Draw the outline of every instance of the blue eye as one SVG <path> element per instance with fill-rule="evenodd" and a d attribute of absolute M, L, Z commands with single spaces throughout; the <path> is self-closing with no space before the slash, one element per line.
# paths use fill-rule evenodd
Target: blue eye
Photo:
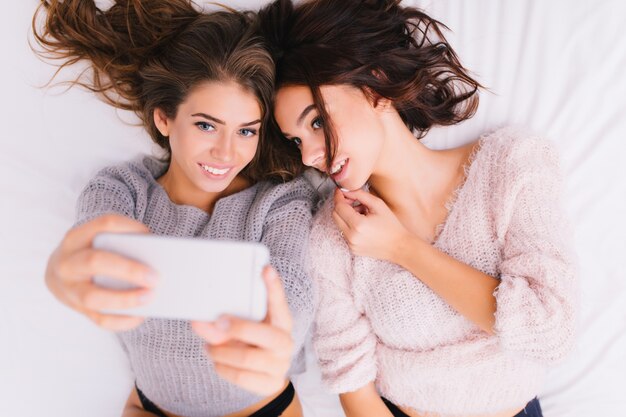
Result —
<path fill-rule="evenodd" d="M 252 137 L 257 135 L 257 131 L 253 129 L 241 129 L 239 132 L 239 134 L 245 137 Z"/>
<path fill-rule="evenodd" d="M 205 131 L 214 131 L 215 129 L 215 127 L 209 123 L 205 122 L 196 122 L 195 124 L 200 130 Z"/>
<path fill-rule="evenodd" d="M 319 117 L 317 117 L 312 121 L 311 126 L 313 129 L 317 129 L 322 128 L 323 124 L 322 119 Z"/>

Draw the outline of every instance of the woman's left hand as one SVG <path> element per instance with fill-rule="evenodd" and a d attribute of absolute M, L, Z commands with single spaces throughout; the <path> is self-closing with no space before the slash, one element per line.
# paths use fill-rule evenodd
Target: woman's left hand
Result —
<path fill-rule="evenodd" d="M 334 193 L 334 204 L 333 219 L 347 243 L 352 253 L 361 256 L 366 256 L 384 260 L 393 261 L 394 249 L 402 239 L 408 235 L 408 231 L 383 200 L 363 190 L 344 192 L 338 189 Z M 354 201 L 358 201 L 362 205 L 353 207 Z"/>
<path fill-rule="evenodd" d="M 286 375 L 291 363 L 294 345 L 291 334 L 292 320 L 280 277 L 272 267 L 266 267 L 263 273 L 268 299 L 267 315 L 262 322 L 247 320 L 231 316 L 223 316 L 214 322 L 192 322 L 192 329 L 207 342 L 206 350 L 213 361 L 217 373 L 225 379 L 259 395 L 267 396 L 278 393 L 285 387 L 287 379 Z"/>

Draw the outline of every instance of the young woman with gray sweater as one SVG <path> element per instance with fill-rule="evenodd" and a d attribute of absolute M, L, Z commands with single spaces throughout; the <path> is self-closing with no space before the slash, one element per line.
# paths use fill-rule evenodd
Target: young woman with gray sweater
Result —
<path fill-rule="evenodd" d="M 91 0 L 44 1 L 38 12 L 46 16 L 40 29 L 37 14 L 34 20 L 36 38 L 46 53 L 63 60 L 63 66 L 84 59 L 90 63 L 91 79 L 80 78 L 76 83 L 95 91 L 116 107 L 136 112 L 153 140 L 164 150 L 164 158 L 146 156 L 102 170 L 87 184 L 78 201 L 77 225 L 69 231 L 49 261 L 45 279 L 51 291 L 64 303 L 92 319 L 101 326 L 116 331 L 132 367 L 136 382 L 122 416 L 238 417 L 243 416 L 301 416 L 302 410 L 288 377 L 303 370 L 303 343 L 313 318 L 312 288 L 304 269 L 308 233 L 316 193 L 303 177 L 285 183 L 275 155 L 265 142 L 274 86 L 274 64 L 258 31 L 254 14 L 228 10 L 202 14 L 187 0 L 116 1 L 110 9 L 101 12 Z M 135 306 L 147 302 L 158 280 L 145 265 L 90 247 L 94 236 L 102 231 L 152 233 L 159 235 L 263 242 L 270 250 L 272 267 L 263 272 L 268 291 L 268 315 L 261 323 L 224 315 L 213 323 L 190 323 L 182 320 L 148 319 L 103 314 L 99 311 Z M 120 292 L 101 288 L 91 282 L 92 275 L 103 274 L 137 284 L 141 289 Z"/>

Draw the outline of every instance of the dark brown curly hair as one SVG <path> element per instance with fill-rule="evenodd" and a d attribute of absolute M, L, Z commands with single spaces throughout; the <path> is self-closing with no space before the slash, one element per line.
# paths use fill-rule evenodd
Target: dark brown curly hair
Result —
<path fill-rule="evenodd" d="M 174 118 L 180 105 L 198 84 L 208 81 L 232 81 L 242 86 L 257 98 L 263 114 L 259 145 L 254 159 L 241 173 L 250 180 L 271 179 L 288 179 L 290 174 L 282 170 L 282 157 L 266 145 L 268 122 L 271 118 L 274 90 L 275 66 L 264 39 L 260 34 L 256 13 L 240 12 L 228 8 L 210 13 L 198 12 L 191 0 L 118 0 L 107 10 L 100 10 L 93 0 L 42 0 L 33 18 L 32 25 L 35 40 L 41 49 L 35 51 L 42 57 L 60 61 L 58 72 L 66 66 L 85 60 L 90 64 L 88 70 L 72 81 L 70 85 L 79 85 L 96 93 L 108 103 L 118 108 L 135 112 L 154 141 L 166 151 L 166 160 L 170 160 L 171 152 L 168 138 L 162 135 L 154 124 L 153 113 L 156 108 L 163 110 L 167 117 Z"/>
<path fill-rule="evenodd" d="M 359 88 L 375 100 L 380 97 L 390 100 L 406 125 L 421 139 L 432 126 L 456 124 L 473 116 L 478 106 L 478 90 L 481 85 L 470 76 L 447 41 L 443 33 L 446 26 L 414 7 L 403 7 L 400 0 L 309 0 L 294 6 L 291 0 L 276 0 L 259 12 L 263 32 L 270 43 L 276 64 L 277 88 L 290 85 L 304 85 L 310 87 L 325 133 L 327 167 L 331 167 L 336 148 L 336 137 L 320 91 L 322 85 L 348 85 Z M 287 166 L 292 167 L 299 154 L 293 147 L 284 153 Z M 281 135 L 274 121 L 273 128 Z"/>

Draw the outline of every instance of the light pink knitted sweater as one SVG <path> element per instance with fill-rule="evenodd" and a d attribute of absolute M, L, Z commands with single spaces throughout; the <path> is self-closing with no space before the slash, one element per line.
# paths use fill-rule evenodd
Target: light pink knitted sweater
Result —
<path fill-rule="evenodd" d="M 577 295 L 574 264 L 569 245 L 571 238 L 560 204 L 561 178 L 557 155 L 548 142 L 523 136 L 509 127 L 484 137 L 467 170 L 466 182 L 457 191 L 434 245 L 445 253 L 501 280 L 497 290 L 496 335 L 490 336 L 452 308 L 417 278 L 396 264 L 352 255 L 331 218 L 332 200 L 328 200 L 317 214 L 311 234 L 311 250 L 313 274 L 319 297 L 314 344 L 320 363 L 323 380 L 334 393 L 353 391 L 374 380 L 381 395 L 399 405 L 444 416 L 457 416 L 495 412 L 522 406 L 538 394 L 548 365 L 564 357 L 573 346 Z"/>

